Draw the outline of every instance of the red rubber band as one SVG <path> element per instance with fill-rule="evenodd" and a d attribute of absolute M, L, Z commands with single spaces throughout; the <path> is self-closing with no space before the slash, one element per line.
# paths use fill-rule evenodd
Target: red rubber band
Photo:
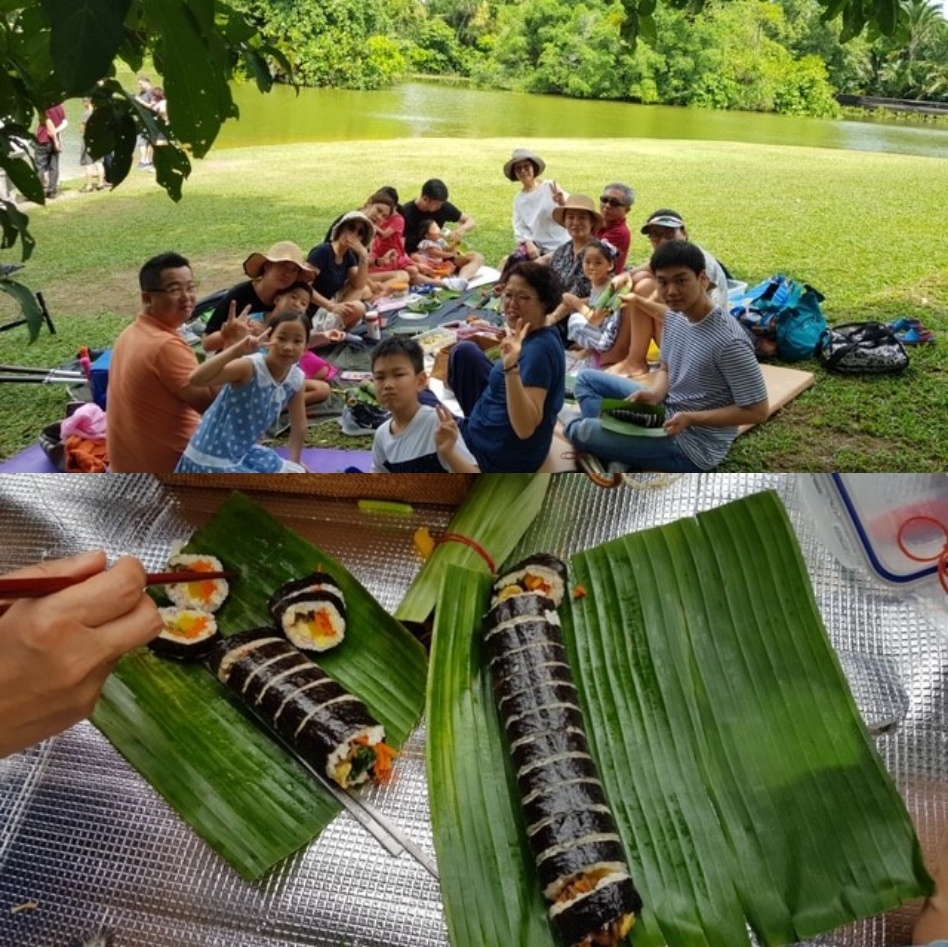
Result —
<path fill-rule="evenodd" d="M 899 528 L 897 535 L 897 541 L 900 551 L 907 557 L 917 562 L 928 562 L 938 560 L 941 554 L 937 553 L 935 555 L 922 557 L 915 554 L 909 551 L 905 544 L 904 535 L 907 526 L 912 523 L 926 523 L 934 526 L 941 530 L 945 537 L 946 543 L 946 549 L 948 549 L 948 527 L 933 517 L 921 515 L 917 515 L 905 520 Z"/>
<path fill-rule="evenodd" d="M 906 557 L 917 562 L 928 562 L 937 561 L 937 572 L 940 583 L 944 591 L 948 594 L 948 526 L 931 516 L 919 515 L 908 518 L 902 523 L 897 534 L 897 543 L 900 550 Z M 941 552 L 930 556 L 919 556 L 909 551 L 905 544 L 904 537 L 905 528 L 911 523 L 923 523 L 934 526 L 941 530 L 945 538 L 945 543 Z"/>
<path fill-rule="evenodd" d="M 468 546 L 478 553 L 485 561 L 492 575 L 496 574 L 496 566 L 492 557 L 486 549 L 475 540 L 461 534 L 448 532 L 443 534 L 438 541 L 438 544 L 449 542 L 457 542 Z"/>

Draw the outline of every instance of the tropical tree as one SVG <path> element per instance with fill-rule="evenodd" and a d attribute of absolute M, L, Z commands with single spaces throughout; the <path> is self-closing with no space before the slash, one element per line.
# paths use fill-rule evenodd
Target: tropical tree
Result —
<path fill-rule="evenodd" d="M 271 61 L 288 67 L 280 52 L 265 44 L 248 20 L 220 0 L 8 0 L 0 6 L 0 167 L 26 199 L 44 204 L 44 189 L 31 158 L 23 159 L 20 142 L 35 140 L 32 130 L 46 109 L 66 99 L 89 95 L 95 109 L 85 134 L 92 157 L 113 156 L 112 181 L 117 185 L 127 177 L 139 133 L 153 141 L 165 136 L 169 144 L 155 150 L 156 180 L 175 201 L 181 198 L 183 182 L 190 172 L 190 155 L 201 158 L 213 144 L 224 121 L 239 114 L 228 84 L 236 73 L 253 75 L 261 91 L 271 88 Z M 115 77 L 116 59 L 139 71 L 146 55 L 150 56 L 165 88 L 168 105 L 167 123 L 121 88 Z M 0 200 L 1 249 L 12 248 L 19 239 L 23 259 L 30 257 L 34 244 L 25 214 L 12 202 Z"/>

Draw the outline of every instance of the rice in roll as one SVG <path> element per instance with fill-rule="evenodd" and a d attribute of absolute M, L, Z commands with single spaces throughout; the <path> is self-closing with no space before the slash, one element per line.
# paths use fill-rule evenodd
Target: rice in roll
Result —
<path fill-rule="evenodd" d="M 342 591 L 334 579 L 324 572 L 316 572 L 307 576 L 284 583 L 270 598 L 268 606 L 275 623 L 295 646 L 304 651 L 326 651 L 340 644 L 344 638 L 346 626 L 346 606 Z"/>
<path fill-rule="evenodd" d="M 162 629 L 158 636 L 149 643 L 151 650 L 160 655 L 184 661 L 198 660 L 209 654 L 220 638 L 215 617 L 212 613 L 197 609 L 168 606 L 158 610 L 162 620 Z"/>
<path fill-rule="evenodd" d="M 229 592 L 228 582 L 224 579 L 208 579 L 194 582 L 178 582 L 165 585 L 165 594 L 174 605 L 183 608 L 198 609 L 208 612 L 216 612 L 224 602 Z M 193 554 L 177 553 L 168 559 L 168 571 L 219 572 L 225 570 L 221 562 L 216 556 L 204 554 Z"/>
<path fill-rule="evenodd" d="M 523 561 L 494 583 L 490 610 L 485 620 L 485 648 L 521 799 L 528 839 L 545 899 L 551 902 L 550 918 L 569 947 L 613 947 L 626 938 L 642 904 L 629 873 L 624 848 L 589 748 L 582 711 L 556 609 L 563 597 L 567 576 L 565 564 L 551 556 L 541 555 Z"/>
<path fill-rule="evenodd" d="M 384 728 L 372 716 L 361 700 L 346 691 L 308 657 L 272 629 L 258 629 L 227 637 L 216 647 L 209 662 L 213 672 L 252 712 L 294 749 L 305 762 L 344 788 L 360 785 L 368 780 L 380 780 L 390 772 L 394 751 L 385 744 Z"/>
<path fill-rule="evenodd" d="M 561 603 L 565 589 L 567 577 L 566 565 L 555 556 L 540 553 L 529 557 L 514 566 L 495 581 L 492 590 L 491 606 L 508 598 L 527 592 L 537 592 L 551 599 L 556 607 Z"/>

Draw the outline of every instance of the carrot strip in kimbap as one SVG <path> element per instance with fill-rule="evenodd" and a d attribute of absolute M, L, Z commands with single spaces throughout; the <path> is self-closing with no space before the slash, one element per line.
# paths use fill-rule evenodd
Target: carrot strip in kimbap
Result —
<path fill-rule="evenodd" d="M 207 656 L 220 638 L 215 618 L 212 613 L 197 609 L 170 606 L 159 608 L 163 626 L 158 636 L 149 643 L 149 647 L 157 654 L 185 661 L 196 660 Z"/>
<path fill-rule="evenodd" d="M 520 563 L 494 583 L 491 608 L 485 620 L 485 645 L 499 710 L 515 771 L 529 842 L 544 895 L 551 903 L 550 917 L 569 947 L 613 947 L 625 939 L 634 924 L 642 902 L 630 876 L 623 845 L 590 751 L 578 694 L 574 683 L 556 609 L 563 596 L 567 577 L 565 564 L 550 555 L 539 555 Z"/>
<path fill-rule="evenodd" d="M 183 608 L 200 609 L 207 612 L 214 612 L 218 610 L 228 595 L 229 585 L 225 579 L 208 579 L 194 582 L 172 583 L 165 585 L 165 593 L 174 605 Z M 224 571 L 221 561 L 216 557 L 210 555 L 177 553 L 168 560 L 168 571 L 219 572 Z"/>
<path fill-rule="evenodd" d="M 268 606 L 275 623 L 295 646 L 304 651 L 326 651 L 341 643 L 345 635 L 346 619 L 346 606 L 342 592 L 335 580 L 326 573 L 317 572 L 308 576 L 285 583 L 270 598 Z"/>
<path fill-rule="evenodd" d="M 383 779 L 390 773 L 395 751 L 384 743 L 384 730 L 360 700 L 347 692 L 308 657 L 272 629 L 259 629 L 237 634 L 222 640 L 212 653 L 209 662 L 211 669 L 224 684 L 269 727 L 293 748 L 305 762 L 345 788 Z"/>

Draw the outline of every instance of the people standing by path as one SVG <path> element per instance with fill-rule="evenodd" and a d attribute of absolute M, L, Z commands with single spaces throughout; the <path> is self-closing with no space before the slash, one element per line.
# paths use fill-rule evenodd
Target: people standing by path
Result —
<path fill-rule="evenodd" d="M 85 185 L 79 190 L 82 194 L 106 188 L 104 167 L 102 162 L 95 160 L 89 152 L 85 137 L 88 122 L 93 113 L 92 99 L 86 96 L 83 100 L 83 111 L 80 128 L 80 132 L 82 137 L 80 159 L 80 164 L 85 170 Z"/>
<path fill-rule="evenodd" d="M 60 157 L 62 150 L 62 136 L 68 124 L 64 107 L 61 103 L 52 106 L 47 110 L 36 131 L 36 143 L 34 153 L 37 172 L 44 184 L 46 199 L 55 199 L 58 195 L 60 168 Z"/>

